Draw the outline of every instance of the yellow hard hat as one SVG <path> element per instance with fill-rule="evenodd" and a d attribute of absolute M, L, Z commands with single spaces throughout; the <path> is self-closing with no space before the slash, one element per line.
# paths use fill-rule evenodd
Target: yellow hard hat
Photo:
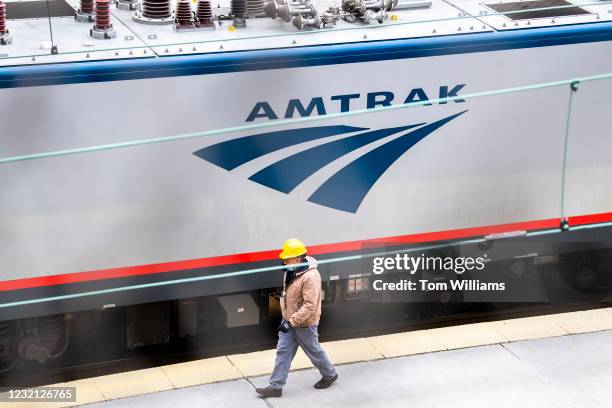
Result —
<path fill-rule="evenodd" d="M 279 258 L 284 259 L 300 256 L 306 254 L 307 249 L 303 242 L 296 238 L 291 238 L 286 241 L 283 245 L 282 250 L 279 255 Z"/>

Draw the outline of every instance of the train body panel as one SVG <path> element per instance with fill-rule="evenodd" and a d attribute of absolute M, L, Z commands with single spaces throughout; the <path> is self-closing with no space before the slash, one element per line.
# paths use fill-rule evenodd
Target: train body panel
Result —
<path fill-rule="evenodd" d="M 5 281 L 273 250 L 289 237 L 298 236 L 310 246 L 555 218 L 560 216 L 562 154 L 570 90 L 568 85 L 393 110 L 78 154 L 0 164 L 0 225 L 1 280 Z M 4 157 L 177 135 L 378 106 L 475 93 L 612 72 L 611 40 L 430 56 L 337 64 L 272 69 L 55 85 L 0 88 L 0 111 L 10 119 L 3 125 L 0 151 Z M 608 175 L 612 172 L 609 103 L 612 80 L 580 83 L 571 112 L 565 204 L 566 215 L 585 215 L 609 212 L 612 196 Z M 312 164 L 301 152 L 334 142 L 345 151 L 327 150 L 330 160 Z M 339 140 L 379 131 L 372 143 L 345 145 Z M 287 170 L 304 173 L 290 193 L 282 192 Z M 252 135 L 251 143 L 228 145 L 214 151 L 211 146 Z M 240 160 L 248 148 L 254 158 Z M 264 149 L 268 137 L 277 147 Z M 276 164 L 290 156 L 284 167 Z M 248 179 L 260 174 L 259 183 Z"/>

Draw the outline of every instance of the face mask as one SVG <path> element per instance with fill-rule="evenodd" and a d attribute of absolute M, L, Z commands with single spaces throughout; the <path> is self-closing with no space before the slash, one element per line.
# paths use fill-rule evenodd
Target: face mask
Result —
<path fill-rule="evenodd" d="M 308 265 L 299 266 L 302 262 L 303 263 L 307 261 L 304 259 L 300 261 L 300 264 L 294 264 L 287 265 L 283 263 L 284 267 L 283 270 L 287 272 L 296 272 L 296 271 L 300 272 L 304 270 L 308 269 Z"/>
<path fill-rule="evenodd" d="M 298 267 L 294 264 L 290 265 L 285 265 L 284 271 L 285 270 L 289 272 L 292 272 L 296 270 L 297 268 Z"/>

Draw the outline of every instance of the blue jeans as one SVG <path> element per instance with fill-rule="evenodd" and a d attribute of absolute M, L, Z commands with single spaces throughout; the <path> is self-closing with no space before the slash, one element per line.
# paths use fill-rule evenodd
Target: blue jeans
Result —
<path fill-rule="evenodd" d="M 301 346 L 305 353 L 324 378 L 330 378 L 336 375 L 335 368 L 322 348 L 318 340 L 318 327 L 316 325 L 305 327 L 294 327 L 287 333 L 278 332 L 278 337 L 277 350 L 275 363 L 275 367 L 269 381 L 272 388 L 278 389 L 282 389 L 286 382 L 288 375 L 291 363 L 297 351 L 298 346 Z"/>

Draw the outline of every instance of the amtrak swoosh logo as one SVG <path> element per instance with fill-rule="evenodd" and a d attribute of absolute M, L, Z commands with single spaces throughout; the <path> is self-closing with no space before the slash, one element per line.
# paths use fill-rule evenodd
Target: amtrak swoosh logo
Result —
<path fill-rule="evenodd" d="M 294 145 L 338 135 L 346 134 L 347 137 L 323 143 L 288 156 L 266 167 L 249 177 L 250 180 L 280 192 L 288 194 L 307 178 L 326 165 L 354 150 L 394 134 L 403 134 L 371 150 L 345 166 L 330 177 L 309 197 L 307 201 L 355 214 L 371 188 L 390 166 L 412 147 L 427 136 L 447 123 L 468 111 L 466 110 L 431 123 L 420 123 L 396 127 L 373 130 L 366 128 L 341 125 L 323 126 L 286 130 L 264 133 L 242 137 L 218 143 L 199 150 L 192 154 L 226 170 L 230 171 L 241 165 L 275 151 Z"/>

